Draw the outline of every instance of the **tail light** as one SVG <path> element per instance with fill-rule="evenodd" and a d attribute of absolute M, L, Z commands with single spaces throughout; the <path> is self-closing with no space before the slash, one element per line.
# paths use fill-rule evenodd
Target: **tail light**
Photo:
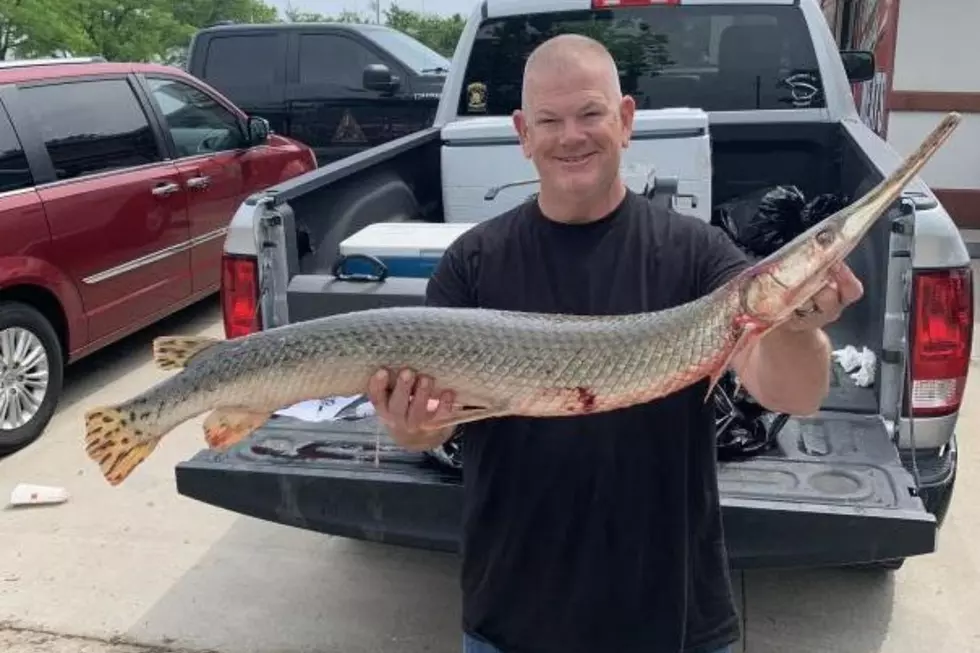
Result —
<path fill-rule="evenodd" d="M 221 305 L 226 338 L 233 339 L 259 330 L 259 286 L 257 262 L 254 257 L 227 255 L 222 256 L 221 283 Z"/>
<path fill-rule="evenodd" d="M 911 399 L 911 414 L 915 417 L 934 417 L 954 413 L 959 409 L 964 393 L 970 361 L 973 331 L 973 309 L 972 270 L 967 267 L 942 270 L 917 271 L 914 277 L 912 318 L 911 367 L 912 384 Z"/>

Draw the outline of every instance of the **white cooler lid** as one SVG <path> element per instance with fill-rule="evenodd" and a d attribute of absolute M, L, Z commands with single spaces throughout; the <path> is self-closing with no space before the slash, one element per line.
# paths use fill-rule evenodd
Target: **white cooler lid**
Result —
<path fill-rule="evenodd" d="M 383 222 L 372 224 L 357 232 L 340 243 L 340 253 L 345 255 L 357 253 L 381 257 L 388 256 L 438 256 L 463 233 L 469 230 L 475 223 L 429 223 Z"/>

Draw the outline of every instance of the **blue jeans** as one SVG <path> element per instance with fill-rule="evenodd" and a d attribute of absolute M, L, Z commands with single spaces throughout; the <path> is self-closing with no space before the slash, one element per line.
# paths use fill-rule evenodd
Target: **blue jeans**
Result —
<path fill-rule="evenodd" d="M 464 633 L 463 649 L 463 653 L 502 653 L 491 645 L 476 639 Z M 732 653 L 731 646 L 727 646 L 714 653 Z"/>

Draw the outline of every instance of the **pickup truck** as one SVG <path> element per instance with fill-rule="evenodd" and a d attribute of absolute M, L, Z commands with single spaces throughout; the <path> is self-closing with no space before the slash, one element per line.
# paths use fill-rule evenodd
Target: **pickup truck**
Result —
<path fill-rule="evenodd" d="M 875 66 L 871 53 L 839 51 L 816 0 L 643 0 L 481 0 L 469 17 L 452 62 L 433 126 L 333 163 L 249 197 L 234 216 L 225 242 L 222 299 L 226 337 L 366 307 L 421 303 L 427 279 L 393 276 L 365 281 L 347 279 L 336 265 L 340 242 L 369 225 L 382 222 L 465 223 L 478 208 L 460 199 L 461 179 L 485 178 L 485 186 L 528 174 L 514 134 L 506 125 L 511 111 L 519 104 L 522 66 L 530 49 L 551 34 L 576 30 L 604 41 L 617 59 L 625 91 L 637 98 L 638 122 L 687 106 L 707 115 L 709 190 L 677 192 L 673 202 L 693 193 L 699 200 L 679 208 L 697 213 L 757 189 L 793 184 L 809 196 L 830 192 L 856 200 L 898 165 L 902 157 L 859 119 L 850 86 L 870 78 Z M 956 422 L 969 367 L 973 313 L 969 256 L 957 228 L 925 183 L 917 179 L 847 259 L 864 286 L 865 296 L 828 330 L 835 347 L 866 347 L 877 356 L 872 385 L 860 384 L 835 366 L 830 394 L 816 417 L 788 418 L 768 451 L 717 463 L 727 543 L 732 567 L 857 566 L 894 571 L 906 558 L 933 552 L 951 499 L 957 464 Z M 276 415 L 249 439 L 224 452 L 204 450 L 176 467 L 176 487 L 181 495 L 253 517 L 343 537 L 442 551 L 457 551 L 465 460 L 455 469 L 432 456 L 398 449 L 372 419 L 316 422 Z M 628 151 L 635 162 L 670 141 L 644 150 L 638 133 Z"/>

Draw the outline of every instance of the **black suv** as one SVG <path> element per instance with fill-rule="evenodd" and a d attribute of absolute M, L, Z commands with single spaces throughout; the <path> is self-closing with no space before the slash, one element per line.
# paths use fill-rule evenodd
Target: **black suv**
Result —
<path fill-rule="evenodd" d="M 275 132 L 298 140 L 315 150 L 320 166 L 424 128 L 432 123 L 450 61 L 405 33 L 377 24 L 317 23 L 225 24 L 204 28 L 195 34 L 188 52 L 187 71 L 220 91 L 248 114 L 265 117 Z"/>

